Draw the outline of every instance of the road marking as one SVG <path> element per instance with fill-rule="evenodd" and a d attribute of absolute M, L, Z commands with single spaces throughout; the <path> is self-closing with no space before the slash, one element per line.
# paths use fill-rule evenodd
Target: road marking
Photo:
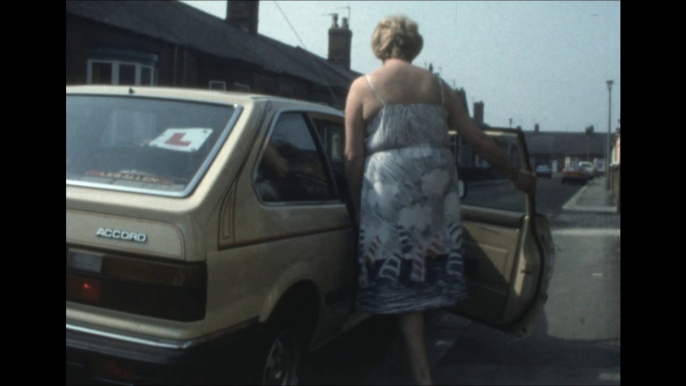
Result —
<path fill-rule="evenodd" d="M 621 236 L 620 229 L 614 228 L 571 228 L 567 229 L 561 229 L 553 230 L 553 235 L 566 236 Z"/>
<path fill-rule="evenodd" d="M 610 207 L 600 206 L 596 207 L 590 206 L 580 206 L 574 205 L 570 207 L 569 207 L 563 210 L 576 211 L 584 212 L 601 213 L 617 213 L 617 209 L 614 207 Z"/>
<path fill-rule="evenodd" d="M 601 273 L 593 273 L 592 276 L 595 277 L 601 277 L 604 275 Z"/>

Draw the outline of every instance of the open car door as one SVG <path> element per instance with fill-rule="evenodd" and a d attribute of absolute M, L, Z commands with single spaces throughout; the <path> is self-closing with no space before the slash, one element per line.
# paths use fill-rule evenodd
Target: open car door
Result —
<path fill-rule="evenodd" d="M 468 290 L 468 299 L 448 310 L 483 324 L 511 333 L 522 335 L 528 334 L 542 312 L 547 296 L 547 287 L 552 271 L 553 247 L 549 223 L 545 216 L 536 214 L 534 196 L 525 194 L 515 189 L 507 179 L 475 154 L 467 144 L 452 133 L 460 179 L 466 182 L 467 191 L 462 200 L 462 214 L 464 226 L 463 239 L 466 277 Z M 508 129 L 484 129 L 485 133 L 495 140 L 507 154 L 511 162 L 521 168 L 532 171 L 522 130 Z"/>

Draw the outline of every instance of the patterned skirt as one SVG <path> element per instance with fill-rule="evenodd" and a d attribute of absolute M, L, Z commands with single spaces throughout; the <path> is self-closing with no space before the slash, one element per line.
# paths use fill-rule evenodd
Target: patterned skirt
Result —
<path fill-rule="evenodd" d="M 467 296 L 463 257 L 463 231 L 461 219 L 457 173 L 452 154 L 448 149 L 428 147 L 409 147 L 372 153 L 366 160 L 361 202 L 358 258 L 359 270 L 356 304 L 358 310 L 379 314 L 394 314 L 453 306 Z"/>

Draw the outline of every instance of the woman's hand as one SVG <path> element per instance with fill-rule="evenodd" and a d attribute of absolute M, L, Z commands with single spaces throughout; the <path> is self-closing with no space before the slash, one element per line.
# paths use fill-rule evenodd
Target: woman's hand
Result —
<path fill-rule="evenodd" d="M 523 192 L 529 194 L 535 194 L 536 190 L 537 179 L 534 173 L 532 173 L 523 169 L 519 169 L 517 180 L 513 184 L 514 187 Z"/>

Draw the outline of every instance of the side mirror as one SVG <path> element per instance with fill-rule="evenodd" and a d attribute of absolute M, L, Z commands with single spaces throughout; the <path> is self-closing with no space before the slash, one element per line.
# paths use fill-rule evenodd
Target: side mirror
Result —
<path fill-rule="evenodd" d="M 458 187 L 460 200 L 466 198 L 467 194 L 467 186 L 464 181 L 460 180 L 458 180 Z"/>

